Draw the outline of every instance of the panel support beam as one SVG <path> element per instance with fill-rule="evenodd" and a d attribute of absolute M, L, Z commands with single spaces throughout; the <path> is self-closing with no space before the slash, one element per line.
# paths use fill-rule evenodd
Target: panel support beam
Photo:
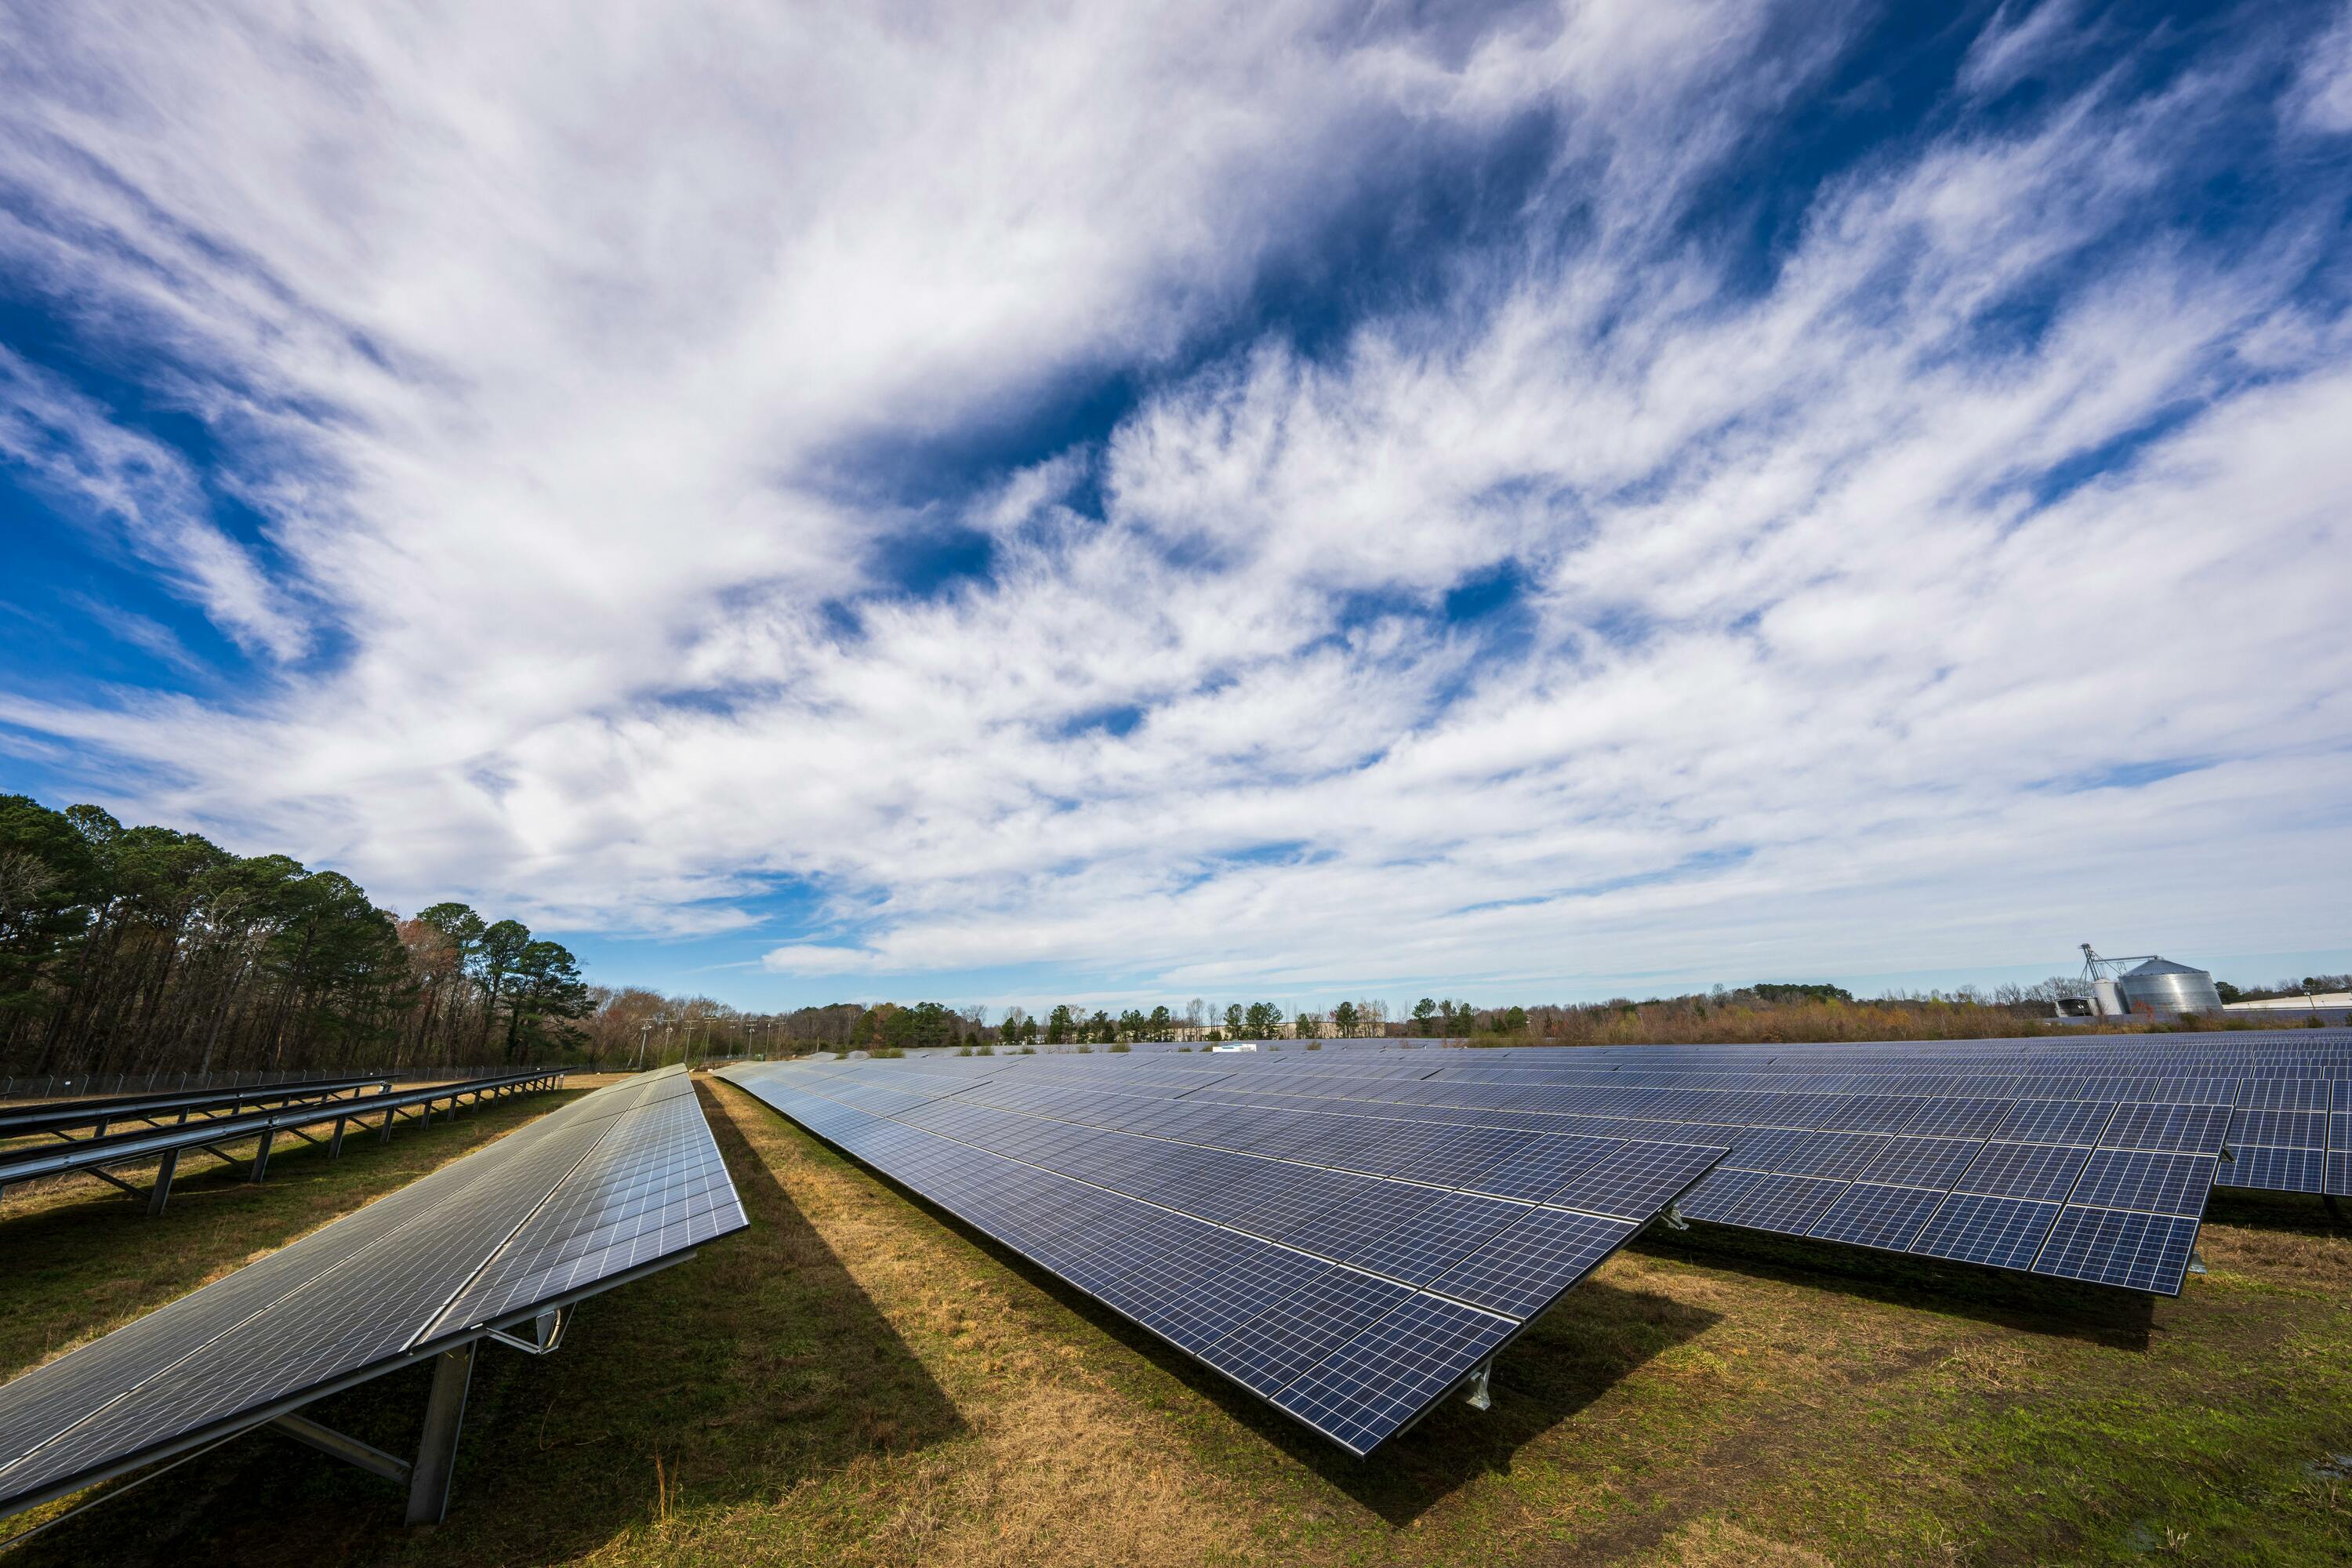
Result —
<path fill-rule="evenodd" d="M 471 1341 L 438 1354 L 419 1448 L 409 1476 L 409 1493 L 405 1521 L 410 1525 L 439 1523 L 446 1515 L 457 1444 L 478 1341 Z"/>
<path fill-rule="evenodd" d="M 127 1194 L 135 1197 L 142 1196 L 141 1190 L 130 1183 L 100 1168 L 89 1167 L 84 1172 L 118 1188 Z"/>
<path fill-rule="evenodd" d="M 410 1463 L 293 1412 L 275 1417 L 268 1425 L 294 1439 L 395 1483 L 408 1482 L 413 1468 Z"/>

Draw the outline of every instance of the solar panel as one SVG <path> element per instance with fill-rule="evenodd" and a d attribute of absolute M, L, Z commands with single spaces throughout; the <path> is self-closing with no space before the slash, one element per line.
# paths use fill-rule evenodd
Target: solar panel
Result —
<path fill-rule="evenodd" d="M 2352 1173 L 2352 1047 L 2275 1034 L 2230 1035 L 1762 1047 L 1435 1049 L 1437 1043 L 1246 1057 L 1159 1056 L 1147 1078 L 1120 1058 L 1044 1057 L 935 1064 L 961 1099 L 1034 1109 L 1046 1115 L 1232 1142 L 1235 1112 L 1292 1111 L 1291 1143 L 1307 1156 L 1376 1164 L 1378 1152 L 1433 1149 L 1431 1124 L 1538 1135 L 1536 1144 L 1462 1183 L 1498 1196 L 1528 1196 L 1576 1158 L 1551 1140 L 1578 1139 L 1588 1151 L 1627 1137 L 1664 1143 L 1730 1142 L 1733 1155 L 1682 1207 L 1695 1218 L 1872 1247 L 1909 1203 L 1865 1194 L 1840 1207 L 1851 1184 L 2063 1205 L 2101 1149 L 2095 1195 L 2106 1205 L 2161 1204 L 2202 1217 L 2195 1168 L 2120 1155 L 2219 1157 L 2214 1185 L 2346 1194 Z M 1996 1247 L 1960 1216 L 2014 1213 L 1967 1204 L 1904 1243 L 1906 1251 L 2030 1269 L 2021 1242 Z M 1317 1118 L 1389 1122 L 1387 1133 L 1317 1123 Z M 2150 1277 L 2146 1269 L 2088 1270 L 2099 1281 Z"/>
<path fill-rule="evenodd" d="M 1360 1456 L 1412 1424 L 1706 1172 L 1724 1146 L 1624 1138 L 1600 1140 L 1255 1104 L 1176 1107 L 1198 1082 L 1153 1085 L 1146 1073 L 1121 1073 L 1121 1083 L 1158 1094 L 1056 1093 L 1048 1083 L 993 1085 L 991 1074 L 900 1075 L 893 1063 L 739 1066 L 721 1074 L 772 1107 Z"/>
<path fill-rule="evenodd" d="M 699 1244 L 746 1224 L 683 1069 L 673 1068 L 599 1089 L 226 1277 L 0 1387 L 0 1511 L 16 1511 L 149 1462 L 275 1419 L 326 1394 L 425 1359 L 469 1358 L 478 1339 L 535 1321 L 555 1336 L 572 1302 L 649 1269 L 684 1260 Z M 384 1465 L 415 1471 L 410 1517 L 438 1517 L 446 1500 L 447 1454 L 437 1453 L 438 1495 L 425 1455 L 415 1468 L 379 1455 Z"/>
<path fill-rule="evenodd" d="M 2033 1261 L 2060 1209 L 2058 1204 L 1955 1193 L 1947 1198 L 1908 1248 L 1911 1252 L 2000 1268 L 2025 1270 Z"/>

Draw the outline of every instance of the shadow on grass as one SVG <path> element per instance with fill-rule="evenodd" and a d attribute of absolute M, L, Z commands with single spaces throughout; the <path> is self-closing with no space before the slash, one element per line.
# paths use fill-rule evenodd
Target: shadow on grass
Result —
<path fill-rule="evenodd" d="M 2331 1237 L 2352 1232 L 2352 1201 L 2336 1198 L 2333 1208 L 2318 1194 L 2217 1187 L 2210 1193 L 2205 1221 L 2285 1234 Z"/>
<path fill-rule="evenodd" d="M 1737 1270 L 1747 1275 L 1880 1302 L 1990 1323 L 2019 1331 L 2072 1339 L 2113 1349 L 2144 1352 L 2149 1345 L 2157 1298 L 2135 1292 L 1947 1261 L 1770 1236 L 1724 1226 L 1696 1225 L 1686 1234 L 1651 1228 L 1633 1245 L 1643 1253 Z"/>
<path fill-rule="evenodd" d="M 1486 1473 L 1507 1472 L 1517 1451 L 1532 1439 L 1568 1420 L 1649 1359 L 1706 1331 L 1720 1315 L 1661 1295 L 1589 1281 L 1576 1288 L 1498 1357 L 1491 1378 L 1492 1409 L 1481 1414 L 1451 1398 L 1366 1459 L 1357 1459 L 1265 1401 L 1152 1332 L 886 1174 L 845 1153 L 843 1158 L 1199 1395 L 1360 1505 L 1397 1526 L 1406 1525 L 1469 1480 Z"/>
<path fill-rule="evenodd" d="M 478 1355 L 446 1524 L 413 1532 L 401 1527 L 404 1490 L 266 1431 L 252 1433 L 27 1544 L 21 1564 L 362 1561 L 509 1563 L 579 1555 L 655 1522 L 665 1486 L 674 1507 L 771 1500 L 862 1458 L 909 1453 L 961 1431 L 954 1407 L 786 1195 L 769 1168 L 704 1090 L 706 1113 L 752 1227 L 710 1244 L 693 1260 L 585 1301 L 559 1351 L 539 1358 L 486 1343 Z M 400 1457 L 415 1453 L 431 1370 L 417 1366 L 320 1402 L 303 1414 Z"/>

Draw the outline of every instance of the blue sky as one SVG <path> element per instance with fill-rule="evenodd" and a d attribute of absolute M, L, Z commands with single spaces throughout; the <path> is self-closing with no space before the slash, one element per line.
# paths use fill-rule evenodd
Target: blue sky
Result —
<path fill-rule="evenodd" d="M 2242 979 L 2352 964 L 2352 7 L 2326 5 L 1631 4 L 952 8 L 567 8 L 563 51 L 527 10 L 13 8 L 0 33 L 0 785 L 342 868 L 398 910 L 457 896 L 570 941 L 595 979 L 696 989 L 751 1007 L 886 994 L 984 1004 L 1453 994 L 1537 1001 L 1782 976 L 1911 986 L 2062 973 L 2076 942 L 2205 960 Z"/>

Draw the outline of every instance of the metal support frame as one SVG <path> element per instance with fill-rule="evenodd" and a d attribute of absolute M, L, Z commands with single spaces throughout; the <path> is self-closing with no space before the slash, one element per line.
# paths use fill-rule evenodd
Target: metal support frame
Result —
<path fill-rule="evenodd" d="M 529 1337 L 525 1338 L 503 1330 L 491 1330 L 488 1337 L 511 1348 L 534 1355 L 546 1355 L 559 1349 L 571 1320 L 572 1308 L 566 1306 L 543 1310 L 527 1325 L 522 1326 Z"/>
<path fill-rule="evenodd" d="M 87 1173 L 116 1187 L 132 1197 L 142 1196 L 141 1190 L 131 1184 L 100 1168 L 89 1167 Z"/>
<path fill-rule="evenodd" d="M 414 1468 L 411 1464 L 295 1412 L 276 1416 L 268 1426 L 306 1445 L 397 1484 L 409 1481 Z"/>
<path fill-rule="evenodd" d="M 163 1155 L 148 1201 L 147 1214 L 151 1217 L 159 1216 L 165 1209 L 175 1173 L 180 1150 L 173 1149 L 165 1152 Z"/>
<path fill-rule="evenodd" d="M 2208 1274 L 2208 1268 L 2200 1251 L 2192 1247 L 2186 1272 L 2192 1275 L 2202 1276 Z"/>
<path fill-rule="evenodd" d="M 277 1129 L 271 1128 L 261 1131 L 257 1151 L 251 1162 L 248 1182 L 257 1184 L 264 1180 Z"/>
<path fill-rule="evenodd" d="M 1465 1400 L 1472 1408 L 1484 1412 L 1491 1409 L 1492 1402 L 1490 1381 L 1493 1363 L 1491 1359 L 1476 1366 L 1469 1374 L 1465 1389 Z"/>
<path fill-rule="evenodd" d="M 446 1515 L 464 1411 L 478 1341 L 470 1341 L 440 1353 L 436 1359 L 434 1378 L 417 1456 L 407 1478 L 409 1489 L 405 1522 L 411 1525 L 439 1523 Z"/>
<path fill-rule="evenodd" d="M 334 1122 L 331 1136 L 328 1145 L 330 1160 L 339 1158 L 349 1118 L 338 1117 Z"/>
<path fill-rule="evenodd" d="M 1670 1203 L 1659 1212 L 1659 1216 L 1670 1229 L 1676 1231 L 1687 1231 L 1690 1227 L 1689 1223 L 1681 1214 L 1676 1203 Z"/>

